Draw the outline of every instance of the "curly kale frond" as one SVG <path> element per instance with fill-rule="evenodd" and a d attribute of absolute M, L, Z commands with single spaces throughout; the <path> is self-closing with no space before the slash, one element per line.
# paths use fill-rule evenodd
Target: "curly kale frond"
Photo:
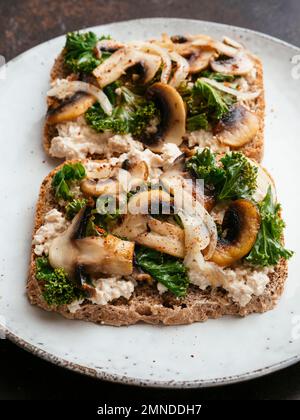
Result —
<path fill-rule="evenodd" d="M 110 131 L 117 134 L 126 134 L 130 133 L 134 136 L 140 136 L 144 131 L 154 117 L 158 116 L 158 110 L 153 101 L 146 101 L 146 99 L 132 92 L 127 87 L 121 87 L 119 98 L 117 98 L 118 102 L 114 108 L 111 116 L 106 115 L 98 103 L 93 106 L 86 112 L 85 117 L 88 124 L 95 130 L 99 132 Z"/>
<path fill-rule="evenodd" d="M 36 259 L 36 279 L 43 282 L 43 296 L 48 305 L 52 306 L 53 305 L 58 306 L 68 304 L 81 297 L 81 291 L 72 284 L 68 278 L 67 274 L 63 268 L 59 268 L 53 269 L 50 265 L 48 259 L 45 257 L 40 257 Z"/>
<path fill-rule="evenodd" d="M 71 32 L 67 34 L 66 39 L 64 61 L 67 67 L 73 72 L 91 73 L 103 60 L 111 55 L 111 54 L 107 52 L 103 52 L 100 60 L 95 54 L 95 48 L 98 41 L 104 39 L 110 39 L 109 35 L 98 38 L 96 34 L 92 32 L 81 33 L 77 32 Z"/>
<path fill-rule="evenodd" d="M 270 186 L 264 200 L 260 203 L 258 203 L 261 217 L 261 225 L 256 242 L 250 253 L 245 260 L 254 265 L 261 266 L 272 266 L 277 264 L 281 258 L 288 259 L 293 255 L 293 252 L 284 248 L 282 240 L 283 238 L 283 232 L 285 224 L 280 215 L 281 208 L 280 204 L 276 203 L 272 195 L 271 187 Z"/>
<path fill-rule="evenodd" d="M 218 162 L 215 154 L 211 152 L 207 147 L 202 151 L 197 153 L 187 161 L 186 166 L 193 176 L 195 176 L 199 179 L 203 179 L 206 185 L 214 188 L 215 194 L 218 201 L 222 201 L 231 199 L 246 198 L 251 198 L 256 189 L 257 167 L 251 164 L 247 158 L 241 152 L 232 152 L 228 153 Z"/>
<path fill-rule="evenodd" d="M 73 219 L 78 212 L 84 207 L 86 206 L 88 200 L 84 198 L 77 198 L 79 199 L 74 199 L 67 204 L 65 208 L 66 212 L 66 216 L 69 220 Z"/>
<path fill-rule="evenodd" d="M 57 200 L 62 199 L 66 200 L 70 200 L 74 197 L 70 190 L 71 185 L 75 182 L 83 179 L 86 175 L 85 167 L 79 162 L 72 164 L 66 164 L 57 172 L 53 178 L 52 182 L 52 186 L 55 192 L 55 196 Z"/>

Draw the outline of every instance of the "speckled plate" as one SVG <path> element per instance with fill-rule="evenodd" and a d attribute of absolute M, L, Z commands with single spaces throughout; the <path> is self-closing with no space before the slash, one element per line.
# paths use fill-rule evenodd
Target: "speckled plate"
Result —
<path fill-rule="evenodd" d="M 300 265 L 299 217 L 300 199 L 299 187 L 300 125 L 300 49 L 268 36 L 243 29 L 213 23 L 182 19 L 144 19 L 118 23 L 92 28 L 99 34 L 109 34 L 119 39 L 137 39 L 157 36 L 164 31 L 171 34 L 204 32 L 217 37 L 226 34 L 244 43 L 262 58 L 264 64 L 267 107 L 265 163 L 275 177 L 287 224 L 286 243 L 297 252 L 290 264 L 289 276 L 283 297 L 275 310 L 261 315 L 251 315 L 244 319 L 228 317 L 187 326 L 171 327 L 140 325 L 118 328 L 66 320 L 55 314 L 45 312 L 28 304 L 25 293 L 25 286 L 35 205 L 41 180 L 53 167 L 56 162 L 47 160 L 41 145 L 42 123 L 46 108 L 45 98 L 48 87 L 49 71 L 55 58 L 64 44 L 64 37 L 60 37 L 33 48 L 10 62 L 0 74 L 1 185 L 0 230 L 0 322 L 6 329 L 6 337 L 35 354 L 58 365 L 99 378 L 131 384 L 170 387 L 188 387 L 209 386 L 246 380 L 271 372 L 296 362 L 300 356 L 300 285 L 299 281 Z"/>

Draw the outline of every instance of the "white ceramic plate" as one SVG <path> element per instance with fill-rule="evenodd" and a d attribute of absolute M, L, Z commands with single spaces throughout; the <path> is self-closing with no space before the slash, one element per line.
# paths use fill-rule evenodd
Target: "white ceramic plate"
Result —
<path fill-rule="evenodd" d="M 267 110 L 265 137 L 265 164 L 274 176 L 287 225 L 286 242 L 296 253 L 290 264 L 289 276 L 284 295 L 275 310 L 261 315 L 252 315 L 244 319 L 228 317 L 188 326 L 170 327 L 142 325 L 118 328 L 66 320 L 58 315 L 47 313 L 29 304 L 25 295 L 25 288 L 35 204 L 42 179 L 52 169 L 55 162 L 47 160 L 41 145 L 41 138 L 43 119 L 46 110 L 45 98 L 48 87 L 49 71 L 56 56 L 64 45 L 64 37 L 60 37 L 35 47 L 8 63 L 5 80 L 0 80 L 1 183 L 0 196 L 0 306 L 1 324 L 5 324 L 8 338 L 45 359 L 70 369 L 108 380 L 134 384 L 171 387 L 185 387 L 208 386 L 239 381 L 259 376 L 296 362 L 300 356 L 300 285 L 299 281 L 300 263 L 299 219 L 300 197 L 299 189 L 300 123 L 299 113 L 300 103 L 300 69 L 295 68 L 300 49 L 265 35 L 246 30 L 213 23 L 182 19 L 144 19 L 92 28 L 99 34 L 110 34 L 118 39 L 136 39 L 154 37 L 165 31 L 171 34 L 186 33 L 206 33 L 221 38 L 224 33 L 244 43 L 262 58 L 264 63 Z"/>

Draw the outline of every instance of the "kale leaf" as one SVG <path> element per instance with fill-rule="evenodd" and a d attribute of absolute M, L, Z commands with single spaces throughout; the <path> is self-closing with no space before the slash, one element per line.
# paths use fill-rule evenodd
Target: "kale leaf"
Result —
<path fill-rule="evenodd" d="M 194 131 L 201 128 L 207 129 L 209 124 L 215 125 L 220 120 L 229 112 L 230 108 L 236 100 L 233 96 L 220 91 L 209 84 L 202 78 L 197 79 L 192 87 L 185 83 L 179 86 L 178 90 L 187 106 L 187 129 L 190 131 Z"/>
<path fill-rule="evenodd" d="M 70 187 L 73 182 L 76 181 L 82 180 L 86 175 L 85 169 L 83 165 L 79 162 L 72 164 L 66 164 L 57 172 L 53 178 L 52 183 L 52 187 L 54 188 L 56 200 L 57 199 L 71 200 L 74 197 L 70 190 Z"/>
<path fill-rule="evenodd" d="M 155 106 L 154 102 L 148 101 L 144 98 L 132 92 L 128 89 L 124 87 L 120 88 L 121 93 L 117 99 L 119 101 L 114 108 L 111 116 L 106 115 L 98 103 L 94 105 L 86 112 L 85 117 L 86 121 L 94 130 L 99 132 L 110 131 L 117 134 L 126 134 L 130 133 L 134 136 L 140 136 L 153 118 L 158 115 L 158 110 Z"/>
<path fill-rule="evenodd" d="M 243 198 L 251 198 L 256 189 L 257 185 L 256 183 L 258 168 L 250 163 L 248 159 L 240 152 L 229 152 L 219 161 L 222 163 L 225 174 L 225 181 L 218 193 L 218 200 L 223 200 Z"/>
<path fill-rule="evenodd" d="M 202 101 L 203 105 L 206 109 L 210 119 L 219 121 L 225 115 L 229 112 L 229 107 L 232 103 L 229 101 L 228 96 L 223 95 L 222 93 L 204 81 L 199 78 L 195 83 L 193 88 L 195 93 L 193 94 L 199 95 Z"/>
<path fill-rule="evenodd" d="M 66 216 L 69 220 L 73 219 L 78 212 L 84 207 L 85 207 L 87 203 L 87 199 L 81 198 L 77 198 L 79 199 L 74 199 L 67 204 L 65 208 L 66 212 Z"/>
<path fill-rule="evenodd" d="M 234 81 L 237 76 L 222 74 L 224 73 L 215 72 L 210 70 L 206 70 L 202 72 L 201 73 L 201 77 L 209 78 L 218 82 L 228 82 L 230 83 Z"/>
<path fill-rule="evenodd" d="M 225 174 L 223 168 L 218 165 L 217 163 L 215 154 L 211 152 L 209 148 L 205 148 L 202 152 L 197 151 L 197 153 L 186 162 L 186 167 L 193 175 L 199 179 L 203 179 L 205 184 L 215 187 L 216 190 L 220 188 L 219 186 L 224 184 L 225 180 Z"/>
<path fill-rule="evenodd" d="M 187 119 L 187 129 L 190 131 L 195 131 L 200 129 L 204 129 L 207 130 L 208 128 L 208 122 L 206 114 L 203 113 L 201 114 L 194 115 L 188 118 Z"/>
<path fill-rule="evenodd" d="M 143 270 L 151 275 L 156 280 L 162 284 L 178 297 L 181 297 L 186 295 L 189 282 L 186 268 L 183 264 L 181 260 L 171 256 L 143 246 L 137 246 L 135 252 L 136 264 Z"/>
<path fill-rule="evenodd" d="M 206 148 L 202 151 L 197 153 L 187 161 L 186 168 L 195 176 L 199 179 L 203 179 L 205 184 L 214 188 L 215 194 L 218 201 L 222 201 L 232 199 L 232 200 L 240 198 L 251 198 L 256 189 L 257 167 L 251 164 L 243 154 L 239 152 L 229 152 L 217 163 L 216 155 Z"/>
<path fill-rule="evenodd" d="M 261 266 L 272 266 L 277 264 L 281 258 L 288 259 L 293 255 L 293 252 L 284 248 L 282 241 L 283 237 L 283 230 L 285 226 L 284 222 L 281 218 L 280 213 L 281 209 L 280 204 L 276 203 L 272 195 L 271 187 L 269 187 L 267 194 L 262 202 L 258 204 L 261 217 L 261 225 L 256 242 L 250 253 L 246 258 L 247 261 L 254 265 Z"/>
<path fill-rule="evenodd" d="M 40 257 L 36 259 L 36 276 L 37 280 L 44 282 L 43 289 L 43 296 L 48 305 L 60 305 L 69 304 L 73 301 L 81 297 L 81 292 L 70 282 L 66 273 L 63 268 L 59 268 L 53 269 L 50 265 L 48 259 L 45 257 Z"/>
<path fill-rule="evenodd" d="M 92 32 L 81 33 L 77 32 L 71 32 L 67 34 L 65 48 L 65 54 L 64 59 L 66 66 L 70 68 L 73 72 L 77 72 L 90 73 L 106 58 L 110 56 L 111 54 L 107 52 L 103 52 L 100 59 L 96 57 L 95 52 L 95 48 L 98 41 L 104 39 L 110 39 L 110 37 L 103 36 L 98 38 L 96 34 Z"/>

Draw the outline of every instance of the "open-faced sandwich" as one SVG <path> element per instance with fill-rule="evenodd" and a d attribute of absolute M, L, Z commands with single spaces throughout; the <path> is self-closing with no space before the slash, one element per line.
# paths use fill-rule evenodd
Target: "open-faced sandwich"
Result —
<path fill-rule="evenodd" d="M 264 97 L 261 61 L 237 42 L 226 37 L 219 41 L 205 35 L 169 36 L 165 34 L 160 38 L 148 41 L 122 42 L 88 32 L 84 33 L 69 33 L 63 50 L 57 59 L 51 73 L 51 89 L 47 92 L 48 108 L 44 132 L 44 144 L 46 152 L 53 157 L 72 159 L 84 159 L 88 157 L 110 157 L 148 149 L 158 156 L 163 153 L 191 151 L 196 147 L 210 147 L 213 151 L 224 152 L 235 150 L 243 151 L 250 158 L 260 161 L 263 153 Z"/>
<path fill-rule="evenodd" d="M 263 168 L 240 152 L 214 153 L 207 148 L 195 150 L 193 156 L 180 155 L 173 162 L 163 165 L 154 172 L 142 155 L 147 149 L 134 156 L 127 154 L 104 160 L 76 160 L 68 161 L 51 172 L 42 185 L 37 207 L 30 270 L 27 287 L 30 301 L 46 310 L 55 311 L 66 317 L 114 325 L 127 325 L 143 321 L 148 323 L 185 324 L 229 314 L 242 316 L 255 312 L 263 312 L 273 308 L 282 292 L 287 273 L 286 260 L 292 255 L 283 245 L 283 223 L 273 181 Z"/>

